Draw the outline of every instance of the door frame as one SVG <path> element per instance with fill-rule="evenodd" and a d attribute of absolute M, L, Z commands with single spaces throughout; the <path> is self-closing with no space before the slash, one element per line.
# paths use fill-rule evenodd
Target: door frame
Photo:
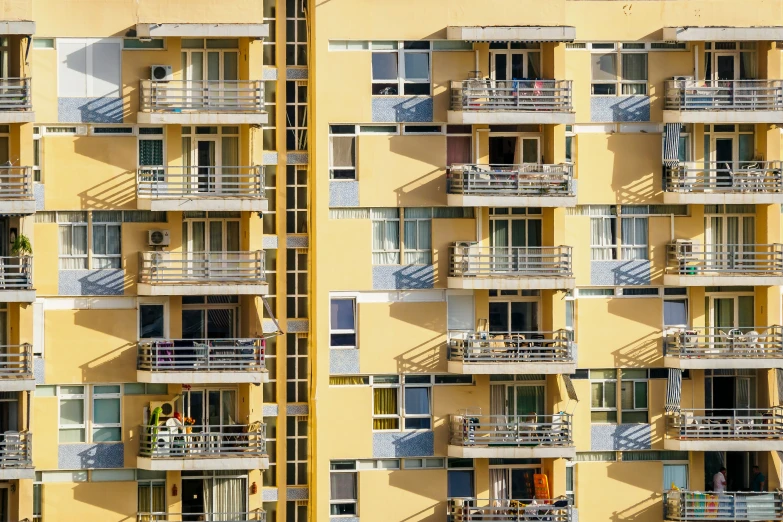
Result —
<path fill-rule="evenodd" d="M 542 300 L 540 295 L 536 296 L 518 296 L 503 296 L 489 297 L 489 303 L 497 303 L 499 302 L 508 303 L 508 324 L 511 325 L 511 303 L 516 302 L 524 302 L 535 303 L 537 308 L 537 330 L 541 332 L 542 326 Z M 498 330 L 493 330 L 489 322 L 489 312 L 488 314 L 488 326 L 489 332 L 495 332 Z"/>
<path fill-rule="evenodd" d="M 495 55 L 507 55 L 506 70 L 506 80 L 499 81 L 511 81 L 515 79 L 511 76 L 512 68 L 512 56 L 516 54 L 523 56 L 523 78 L 515 78 L 518 80 L 529 79 L 529 59 L 527 55 L 533 53 L 538 53 L 538 64 L 539 70 L 541 70 L 542 56 L 542 49 L 493 49 L 489 51 L 489 56 L 490 78 L 496 81 L 496 72 Z"/>
<path fill-rule="evenodd" d="M 492 138 L 497 138 L 512 137 L 517 139 L 515 155 L 518 155 L 522 163 L 526 163 L 523 161 L 523 140 L 528 139 L 534 139 L 537 141 L 536 162 L 537 163 L 541 162 L 542 153 L 541 155 L 543 136 L 541 133 L 535 133 L 523 132 L 519 133 L 509 132 L 488 132 L 487 153 L 488 162 L 491 164 L 489 160 L 490 149 L 489 140 Z"/>

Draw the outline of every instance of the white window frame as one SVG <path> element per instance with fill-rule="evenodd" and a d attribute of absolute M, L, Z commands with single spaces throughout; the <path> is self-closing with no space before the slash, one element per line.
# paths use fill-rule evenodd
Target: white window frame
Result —
<path fill-rule="evenodd" d="M 39 126 L 33 126 L 33 178 L 36 183 L 44 183 L 43 174 L 44 142 L 42 138 L 41 127 Z"/>
<path fill-rule="evenodd" d="M 357 125 L 349 125 L 355 128 L 352 133 L 333 133 L 332 131 L 333 125 L 329 125 L 329 165 L 330 181 L 356 181 L 358 178 L 358 138 Z M 334 165 L 333 142 L 335 137 L 352 138 L 354 143 L 353 167 L 337 166 Z M 353 171 L 353 177 L 349 178 L 334 178 L 335 171 Z"/>
<path fill-rule="evenodd" d="M 334 473 L 339 473 L 354 474 L 354 482 L 356 490 L 356 498 L 350 499 L 331 499 L 331 489 L 330 492 L 330 518 L 349 517 L 354 518 L 359 515 L 359 481 L 358 472 L 356 464 L 356 461 L 353 461 L 353 469 L 332 469 L 330 464 L 330 476 Z M 355 505 L 354 512 L 352 514 L 336 515 L 331 513 L 331 505 Z"/>
<path fill-rule="evenodd" d="M 95 431 L 102 428 L 115 428 L 119 429 L 119 440 L 103 441 L 99 443 L 111 443 L 122 442 L 122 385 L 116 384 L 102 384 L 100 385 L 92 385 L 90 390 L 91 394 L 90 401 L 90 413 L 89 417 L 91 426 L 90 429 L 90 441 L 94 440 Z M 119 422 L 115 423 L 98 423 L 93 420 L 95 416 L 96 408 L 96 400 L 102 400 L 104 399 L 114 399 L 118 400 L 119 406 Z M 120 391 L 111 393 L 98 393 L 94 391 L 96 386 L 117 386 Z"/>
<path fill-rule="evenodd" d="M 82 393 L 78 394 L 66 394 L 61 392 L 62 386 L 57 386 L 56 391 L 58 403 L 58 444 L 76 444 L 88 442 L 91 438 L 88 427 L 89 407 L 88 405 L 89 385 L 65 385 L 68 386 L 76 386 L 82 388 Z M 81 424 L 62 424 L 61 408 L 63 400 L 78 400 L 82 401 L 83 417 Z M 84 432 L 83 440 L 72 442 L 60 440 L 61 431 L 66 430 L 76 430 L 80 429 Z"/>
<path fill-rule="evenodd" d="M 596 80 L 592 77 L 593 69 L 592 56 L 591 59 L 591 96 L 649 96 L 649 45 L 645 43 L 634 42 L 632 43 L 616 43 L 596 42 L 589 45 L 591 51 L 591 55 L 609 55 L 613 56 L 615 67 L 615 78 L 612 80 Z M 644 80 L 625 80 L 623 72 L 623 54 L 643 54 L 647 56 L 646 61 L 646 74 L 647 78 Z M 614 85 L 614 93 L 602 94 L 600 93 L 596 94 L 592 87 L 595 85 Z M 644 92 L 627 94 L 623 92 L 623 85 L 644 85 Z M 612 48 L 596 48 L 595 45 L 612 45 Z M 626 45 L 641 46 L 639 49 L 625 48 Z"/>
<path fill-rule="evenodd" d="M 620 241 L 617 225 L 617 215 L 601 215 L 597 216 L 591 216 L 591 235 L 590 239 L 591 257 L 591 261 L 612 261 L 617 260 L 618 248 Z M 614 231 L 614 243 L 610 244 L 595 244 L 592 235 L 592 220 L 610 220 Z M 592 255 L 598 251 L 611 253 L 608 259 L 598 258 L 594 258 Z M 603 230 L 603 226 L 600 228 Z"/>
<path fill-rule="evenodd" d="M 397 79 L 373 79 L 371 65 L 371 80 L 372 84 L 397 84 L 397 90 L 396 94 L 372 94 L 372 96 L 410 96 L 414 94 L 405 94 L 405 84 L 429 84 L 429 92 L 425 94 L 416 94 L 420 96 L 427 96 L 432 95 L 432 43 L 428 41 L 418 41 L 415 43 L 428 43 L 429 49 L 404 49 L 405 41 L 399 41 L 397 42 L 371 42 L 371 50 L 372 54 L 379 53 L 392 53 L 397 55 Z M 427 79 L 419 78 L 410 79 L 405 76 L 405 62 L 406 56 L 412 54 L 426 54 L 428 61 Z"/>
<path fill-rule="evenodd" d="M 690 307 L 689 296 L 687 293 L 684 295 L 666 295 L 664 293 L 662 309 L 662 325 L 664 329 L 679 328 L 688 328 L 690 323 Z M 665 303 L 668 301 L 685 301 L 685 324 L 672 324 L 670 325 L 666 324 L 665 313 Z"/>
<path fill-rule="evenodd" d="M 402 386 L 399 377 L 397 383 L 386 383 L 372 384 L 372 392 L 371 413 L 373 421 L 377 419 L 397 419 L 397 427 L 388 429 L 376 429 L 373 425 L 372 432 L 398 432 L 403 431 L 403 417 L 402 413 L 403 407 L 402 403 L 403 399 L 401 391 Z M 374 394 L 376 389 L 381 389 L 384 388 L 389 388 L 396 389 L 397 399 L 397 411 L 393 414 L 376 414 L 374 410 Z"/>
<path fill-rule="evenodd" d="M 66 221 L 60 222 L 59 217 L 60 213 L 58 211 L 56 218 L 56 222 L 58 226 L 58 266 L 59 270 L 75 270 L 68 268 L 63 268 L 59 265 L 59 261 L 63 259 L 84 259 L 84 267 L 74 269 L 79 270 L 89 269 L 90 264 L 89 261 L 90 252 L 91 232 L 89 224 L 89 212 L 85 211 L 77 211 L 86 214 L 87 221 Z M 60 227 L 66 227 L 70 228 L 71 244 L 74 245 L 74 228 L 79 227 L 85 229 L 85 236 L 87 242 L 84 255 L 69 255 L 63 254 L 63 246 L 59 240 L 59 233 Z"/>
<path fill-rule="evenodd" d="M 122 222 L 102 222 L 96 223 L 93 221 L 90 232 L 90 242 L 91 257 L 90 264 L 92 269 L 122 269 Z M 96 229 L 104 228 L 103 234 L 105 238 L 104 243 L 108 248 L 108 227 L 115 227 L 119 230 L 120 252 L 117 254 L 110 254 L 106 253 L 100 254 L 95 252 L 95 243 L 94 236 Z M 105 259 L 113 261 L 118 260 L 118 266 L 99 266 L 95 259 Z"/>
<path fill-rule="evenodd" d="M 407 209 L 401 209 L 402 219 L 400 232 L 402 255 L 401 262 L 406 265 L 412 264 L 421 265 L 428 265 L 432 264 L 432 209 L 429 209 L 429 217 L 414 217 L 410 218 L 405 215 Z M 430 248 L 420 248 L 419 239 L 420 228 L 423 222 L 429 222 Z M 410 222 L 416 224 L 416 237 L 412 240 L 413 248 L 407 237 L 405 233 L 405 225 Z M 410 262 L 407 258 L 408 251 L 419 255 L 424 254 L 427 258 L 427 262 L 423 263 L 416 263 Z"/>
<path fill-rule="evenodd" d="M 430 383 L 404 383 L 401 392 L 401 397 L 402 401 L 400 404 L 401 416 L 402 420 L 400 425 L 402 431 L 431 431 L 433 428 L 433 417 L 432 413 L 433 407 L 433 398 L 432 377 L 430 377 Z M 406 411 L 405 396 L 405 388 L 428 388 L 428 403 L 429 414 L 411 414 Z M 429 419 L 429 428 L 407 428 L 405 425 L 407 419 Z"/>
<path fill-rule="evenodd" d="M 167 156 L 165 135 L 166 135 L 164 128 L 155 126 L 153 127 L 143 127 L 146 128 L 153 128 L 162 130 L 161 134 L 141 134 L 140 131 L 137 135 L 137 142 L 136 159 L 137 169 L 152 169 L 155 167 L 163 167 L 167 165 Z M 161 165 L 154 165 L 142 166 L 139 161 L 141 144 L 144 141 L 159 141 L 162 143 L 163 159 Z M 160 181 L 163 181 L 161 172 Z"/>
<path fill-rule="evenodd" d="M 625 424 L 645 424 L 650 422 L 649 411 L 649 371 L 645 370 L 647 377 L 643 378 L 624 378 L 624 372 L 621 368 L 620 373 L 620 381 L 619 385 L 620 389 L 620 396 L 619 419 L 620 423 Z M 631 383 L 632 401 L 632 407 L 628 409 L 622 407 L 622 385 L 625 383 Z M 643 383 L 647 388 L 647 396 L 646 394 L 647 404 L 643 407 L 637 407 L 636 400 L 637 402 L 636 387 L 636 383 Z M 635 412 L 645 412 L 647 415 L 647 420 L 643 422 L 635 421 L 627 422 L 624 417 L 626 412 L 634 413 Z"/>
<path fill-rule="evenodd" d="M 386 217 L 376 218 L 372 216 L 372 208 L 371 211 L 371 223 L 375 221 L 384 223 L 383 229 L 384 231 L 384 244 L 386 243 L 385 239 L 388 228 L 387 223 L 396 222 L 396 226 L 398 233 L 397 249 L 382 249 L 378 250 L 373 247 L 372 250 L 372 265 L 397 265 L 401 264 L 402 256 L 402 250 L 401 246 L 402 240 L 402 234 L 400 233 L 401 221 L 401 213 L 399 208 L 393 208 L 396 212 L 396 217 Z M 375 254 L 384 254 L 387 256 L 390 254 L 396 254 L 396 262 L 390 263 L 375 263 Z"/>
<path fill-rule="evenodd" d="M 398 419 L 398 427 L 389 429 L 375 429 L 373 426 L 373 432 L 419 432 L 430 431 L 434 430 L 433 407 L 434 402 L 433 395 L 434 375 L 428 375 L 428 382 L 405 382 L 405 375 L 401 375 L 398 379 L 396 383 L 383 382 L 375 383 L 375 376 L 371 376 L 370 385 L 373 390 L 373 403 L 371 406 L 372 420 L 392 418 Z M 428 399 L 429 397 L 429 414 L 407 414 L 405 408 L 405 397 L 404 388 L 429 388 Z M 397 388 L 397 413 L 376 415 L 374 411 L 374 390 L 377 388 Z M 430 428 L 413 428 L 409 429 L 405 427 L 405 422 L 406 418 L 426 418 L 430 419 Z"/>
<path fill-rule="evenodd" d="M 619 250 L 619 259 L 624 260 L 649 260 L 649 222 L 648 217 L 644 216 L 630 215 L 620 215 L 619 228 L 616 234 Z M 631 242 L 627 241 L 622 233 L 624 220 L 630 220 L 634 223 L 632 228 L 634 236 L 636 235 L 636 220 L 643 220 L 647 229 L 648 242 L 643 243 Z M 629 255 L 629 250 L 636 252 L 637 255 L 633 257 Z M 636 240 L 635 236 L 633 239 Z"/>
<path fill-rule="evenodd" d="M 358 303 L 356 298 L 346 297 L 330 297 L 330 311 L 329 324 L 330 344 L 330 348 L 335 349 L 352 349 L 358 347 Z M 331 315 L 331 302 L 337 300 L 352 302 L 353 310 L 353 321 L 354 325 L 353 329 L 336 329 L 332 328 Z M 346 334 L 350 334 L 354 335 L 354 341 L 353 345 L 335 346 L 331 344 L 331 335 L 335 335 Z"/>
<path fill-rule="evenodd" d="M 591 424 L 618 424 L 619 418 L 618 408 L 619 410 L 617 393 L 619 390 L 619 382 L 616 369 L 614 369 L 615 373 L 615 378 L 593 378 L 592 375 L 588 374 L 590 385 L 590 391 L 591 401 L 590 408 L 591 412 L 615 412 L 615 421 L 595 421 L 591 419 Z M 594 383 L 600 383 L 602 386 L 602 395 L 601 406 L 593 406 L 592 401 L 592 389 Z M 607 402 L 606 388 L 605 383 L 615 383 L 615 388 L 614 407 L 606 406 Z M 593 370 L 589 370 L 590 374 Z"/>

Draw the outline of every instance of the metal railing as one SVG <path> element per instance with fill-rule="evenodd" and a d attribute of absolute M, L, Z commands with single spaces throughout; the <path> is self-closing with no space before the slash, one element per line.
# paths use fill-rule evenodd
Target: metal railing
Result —
<path fill-rule="evenodd" d="M 31 344 L 26 343 L 19 345 L 4 345 L 0 346 L 0 379 L 20 377 L 29 379 L 33 378 L 33 357 Z"/>
<path fill-rule="evenodd" d="M 783 327 L 775 325 L 767 327 L 744 327 L 740 328 L 716 327 L 705 327 L 682 329 L 671 333 L 664 338 L 664 355 L 685 358 L 714 359 L 725 358 L 748 359 L 778 359 L 783 358 Z"/>
<path fill-rule="evenodd" d="M 783 495 L 780 491 L 770 492 L 723 492 L 719 493 L 682 490 L 676 491 L 669 490 L 664 493 L 664 519 L 669 520 L 700 521 L 779 521 L 783 520 Z"/>
<path fill-rule="evenodd" d="M 711 161 L 709 162 L 683 162 L 666 169 L 665 188 L 666 192 L 691 193 L 783 193 L 783 161 L 751 161 L 721 162 Z"/>
<path fill-rule="evenodd" d="M 26 166 L 14 166 L 2 165 L 0 168 L 0 201 L 7 200 L 34 200 L 33 185 L 33 171 L 32 167 Z"/>
<path fill-rule="evenodd" d="M 448 503 L 448 512 L 451 522 L 507 521 L 522 522 L 571 522 L 573 518 L 573 506 L 569 505 L 568 499 L 501 499 L 452 498 Z"/>
<path fill-rule="evenodd" d="M 573 331 L 561 329 L 556 331 L 516 332 L 497 332 L 449 331 L 449 359 L 466 363 L 494 363 L 498 364 L 509 363 L 575 363 L 573 344 Z"/>
<path fill-rule="evenodd" d="M 560 447 L 573 446 L 572 431 L 572 414 L 562 413 L 551 415 L 540 415 L 533 413 L 526 415 L 488 415 L 464 413 L 450 415 L 450 444 L 460 446 L 499 446 L 510 447 L 533 446 L 551 446 Z"/>
<path fill-rule="evenodd" d="M 264 264 L 264 256 L 262 251 L 239 252 L 185 252 L 155 251 L 153 252 L 140 252 L 139 282 L 154 284 L 203 284 L 218 283 L 261 284 L 265 283 Z"/>
<path fill-rule="evenodd" d="M 0 78 L 0 111 L 28 111 L 32 109 L 31 85 L 31 78 Z"/>
<path fill-rule="evenodd" d="M 23 290 L 32 288 L 32 257 L 28 256 L 16 257 L 18 256 L 5 256 L 0 258 L 0 290 Z"/>
<path fill-rule="evenodd" d="M 174 80 L 163 82 L 155 82 L 148 80 L 141 80 L 140 89 L 140 106 L 142 112 L 165 112 L 169 113 L 192 112 L 215 112 L 260 113 L 264 112 L 264 97 L 263 82 L 251 80 L 217 81 L 196 81 Z"/>
<path fill-rule="evenodd" d="M 207 522 L 266 522 L 266 511 L 258 509 L 253 511 L 239 512 L 215 512 L 193 513 L 140 512 L 137 513 L 137 522 L 186 522 L 190 521 Z"/>
<path fill-rule="evenodd" d="M 670 243 L 668 247 L 668 265 L 665 273 L 681 275 L 756 275 L 783 276 L 783 244 L 729 244 L 705 245 L 693 242 L 685 244 Z"/>
<path fill-rule="evenodd" d="M 157 372 L 175 372 L 186 371 L 190 372 L 231 371 L 261 371 L 265 368 L 264 347 L 261 339 L 165 339 L 167 340 L 143 341 L 138 343 L 138 370 Z"/>
<path fill-rule="evenodd" d="M 692 110 L 722 110 L 745 111 L 762 110 L 767 111 L 783 109 L 783 80 L 773 80 L 760 79 L 756 80 L 711 80 L 695 82 L 691 80 L 665 80 L 665 110 L 687 111 Z"/>
<path fill-rule="evenodd" d="M 760 440 L 780 439 L 783 435 L 783 408 L 777 406 L 768 408 L 712 409 L 683 409 L 678 413 L 667 415 L 667 434 L 671 439 L 688 440 Z"/>
<path fill-rule="evenodd" d="M 463 81 L 451 81 L 451 109 L 458 111 L 504 111 L 573 112 L 572 99 L 572 80 L 506 80 L 472 79 Z"/>
<path fill-rule="evenodd" d="M 572 248 L 568 246 L 512 247 L 483 247 L 474 242 L 461 242 L 451 245 L 450 275 L 457 277 L 482 276 L 515 276 L 568 277 L 572 275 Z"/>
<path fill-rule="evenodd" d="M 143 425 L 139 427 L 140 439 L 139 449 L 141 457 L 160 458 L 258 457 L 266 456 L 266 424 L 254 423 L 249 425 L 223 425 L 165 426 L 147 426 Z"/>
<path fill-rule="evenodd" d="M 0 469 L 8 469 L 29 468 L 33 468 L 32 457 L 32 434 L 26 431 L 16 432 L 8 431 L 0 435 Z"/>
<path fill-rule="evenodd" d="M 448 192 L 453 194 L 492 196 L 575 196 L 573 177 L 573 165 L 568 163 L 558 164 L 541 164 L 527 163 L 515 165 L 454 164 L 449 168 L 448 181 Z"/>
<path fill-rule="evenodd" d="M 265 195 L 263 166 L 144 166 L 137 170 L 137 196 L 142 197 L 168 199 L 180 198 L 193 199 L 218 197 L 223 198 L 253 198 L 262 199 Z"/>

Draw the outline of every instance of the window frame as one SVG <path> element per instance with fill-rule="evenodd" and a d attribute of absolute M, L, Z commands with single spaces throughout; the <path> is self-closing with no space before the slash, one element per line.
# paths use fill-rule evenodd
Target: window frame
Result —
<path fill-rule="evenodd" d="M 358 472 L 356 468 L 356 461 L 350 461 L 351 468 L 347 469 L 334 469 L 334 462 L 330 462 L 330 517 L 354 517 L 358 516 L 359 510 L 358 502 L 359 494 L 359 489 Z M 333 473 L 346 474 L 352 474 L 354 486 L 355 498 L 349 499 L 332 499 L 331 482 L 331 476 Z M 333 511 L 333 506 L 353 506 L 352 512 L 334 513 Z"/>
<path fill-rule="evenodd" d="M 639 216 L 631 214 L 625 215 L 618 215 L 620 220 L 619 225 L 619 230 L 616 230 L 616 236 L 619 250 L 617 259 L 624 260 L 649 260 L 649 220 L 647 216 Z M 623 228 L 623 223 L 626 219 L 633 223 L 633 228 L 634 240 L 636 240 L 636 224 L 637 220 L 643 222 L 647 232 L 647 242 L 643 244 L 634 242 L 630 243 L 626 242 L 622 232 Z M 634 257 L 629 256 L 629 250 L 636 253 Z"/>
<path fill-rule="evenodd" d="M 58 227 L 58 270 L 87 270 L 90 266 L 90 238 L 91 233 L 89 220 L 90 220 L 89 212 L 85 211 L 87 221 L 59 221 L 60 212 L 57 213 L 56 220 Z M 65 227 L 70 229 L 71 248 L 75 244 L 74 237 L 74 232 L 77 227 L 85 229 L 85 255 L 63 254 L 63 245 L 60 241 L 59 229 Z M 64 259 L 84 259 L 84 266 L 77 268 L 63 268 L 60 262 Z"/>
<path fill-rule="evenodd" d="M 401 408 L 402 426 L 401 424 L 402 431 L 431 431 L 433 427 L 432 411 L 433 407 L 432 380 L 430 377 L 430 384 L 420 383 L 404 383 L 402 389 L 402 402 L 400 406 Z M 429 413 L 425 414 L 415 414 L 407 412 L 406 391 L 408 389 L 421 389 L 419 388 L 427 389 L 427 396 Z M 429 421 L 429 427 L 423 428 L 424 427 L 408 428 L 407 425 L 407 419 L 425 419 Z"/>
<path fill-rule="evenodd" d="M 330 349 L 353 349 L 358 348 L 358 330 L 357 326 L 358 318 L 358 303 L 356 297 L 330 297 L 329 318 Z M 332 321 L 332 301 L 338 301 L 348 301 L 352 303 L 353 315 L 353 329 L 343 329 L 333 328 Z M 352 335 L 354 336 L 354 342 L 350 345 L 336 345 L 332 343 L 332 335 Z"/>
<path fill-rule="evenodd" d="M 590 406 L 591 414 L 591 424 L 617 424 L 619 419 L 619 408 L 617 403 L 618 381 L 617 370 L 613 369 L 615 373 L 613 378 L 601 377 L 592 378 L 592 372 L 596 370 L 589 370 L 590 374 L 588 376 L 590 382 L 591 396 L 591 402 Z M 592 400 L 592 390 L 594 384 L 601 384 L 602 394 L 601 406 L 594 406 Z M 606 383 L 614 383 L 615 388 L 614 401 L 614 406 L 607 406 Z M 592 414 L 594 412 L 614 412 L 614 420 L 600 421 L 593 420 Z"/>
<path fill-rule="evenodd" d="M 690 325 L 690 312 L 689 297 L 687 294 L 674 296 L 675 295 L 666 296 L 665 293 L 662 302 L 662 324 L 664 331 L 673 328 L 688 328 Z M 667 324 L 666 317 L 666 301 L 684 302 L 685 306 L 685 324 Z"/>
<path fill-rule="evenodd" d="M 402 254 L 401 261 L 403 265 L 420 265 L 424 266 L 432 264 L 432 211 L 430 211 L 429 217 L 408 217 L 405 215 L 407 209 L 403 208 L 401 212 L 402 216 L 400 233 Z M 429 222 L 429 248 L 420 248 L 420 240 L 421 227 L 423 222 Z M 408 223 L 414 223 L 416 228 L 416 232 L 414 240 L 415 248 L 410 248 L 405 230 Z M 426 256 L 428 262 L 422 263 L 415 263 L 408 260 L 407 255 L 409 252 L 421 256 Z"/>
<path fill-rule="evenodd" d="M 149 339 L 166 339 L 170 337 L 169 332 L 169 304 L 167 298 L 156 298 L 153 297 L 149 298 L 139 298 L 137 309 L 137 336 L 139 341 Z M 141 337 L 141 306 L 163 306 L 163 338 L 153 337 L 149 338 L 145 337 Z"/>
<path fill-rule="evenodd" d="M 400 208 L 394 207 L 389 207 L 396 211 L 396 217 L 387 217 L 375 218 L 372 214 L 372 208 L 370 213 L 371 231 L 372 233 L 372 222 L 379 222 L 384 223 L 383 230 L 383 245 L 387 242 L 388 223 L 396 222 L 397 236 L 396 248 L 388 249 L 376 249 L 371 235 L 371 240 L 373 243 L 371 251 L 371 261 L 373 266 L 392 265 L 400 265 L 402 258 L 402 238 L 400 232 L 402 218 Z M 395 253 L 396 261 L 392 263 L 375 263 L 376 254 L 383 254 L 387 256 Z"/>
<path fill-rule="evenodd" d="M 90 391 L 90 413 L 89 417 L 90 425 L 90 441 L 93 443 L 111 443 L 122 442 L 122 385 L 102 384 L 100 385 L 92 385 Z M 94 421 L 95 414 L 97 410 L 96 405 L 96 401 L 104 400 L 117 399 L 119 406 L 119 422 L 115 423 L 99 423 Z M 95 442 L 95 432 L 103 428 L 119 429 L 119 438 L 116 440 L 106 440 Z M 94 391 L 96 386 L 117 386 L 120 391 L 109 393 L 99 393 Z"/>
<path fill-rule="evenodd" d="M 33 180 L 37 183 L 43 183 L 44 181 L 43 177 L 44 173 L 43 165 L 44 151 L 44 144 L 43 137 L 40 126 L 33 126 L 33 163 L 32 167 L 33 171 Z"/>
<path fill-rule="evenodd" d="M 376 48 L 376 42 L 371 42 L 371 72 L 372 96 L 432 96 L 432 42 L 428 41 L 417 41 L 413 42 L 403 41 L 388 42 L 393 44 L 393 48 Z M 372 56 L 375 54 L 396 54 L 396 79 L 375 79 L 373 72 L 372 61 Z M 405 75 L 406 56 L 415 54 L 425 54 L 428 62 L 427 75 L 426 79 L 418 78 L 410 79 Z M 405 93 L 405 85 L 428 85 L 427 93 Z M 392 84 L 396 84 L 396 92 L 383 94 L 374 92 L 374 85 L 387 85 L 388 89 Z M 406 43 L 414 43 L 418 45 L 426 44 L 428 49 L 405 49 Z"/>
<path fill-rule="evenodd" d="M 591 96 L 649 96 L 649 47 L 644 43 L 635 42 L 629 43 L 617 43 L 597 42 L 590 45 L 591 63 Z M 628 80 L 624 71 L 624 55 L 645 55 L 645 80 Z M 607 79 L 597 80 L 593 77 L 594 71 L 592 57 L 597 55 L 612 56 L 614 64 L 614 79 Z M 613 93 L 595 93 L 595 85 L 613 85 Z M 640 84 L 645 92 L 633 93 L 627 93 L 623 91 L 626 86 L 635 86 Z M 607 46 L 597 48 L 596 46 Z M 634 45 L 636 48 L 629 47 Z"/>
<path fill-rule="evenodd" d="M 91 436 L 91 432 L 88 428 L 89 420 L 88 422 L 89 415 L 87 398 L 89 394 L 89 385 L 84 384 L 82 385 L 64 385 L 67 386 L 76 386 L 82 388 L 82 393 L 77 394 L 71 393 L 66 394 L 61 392 L 63 385 L 58 385 L 56 389 L 56 395 L 58 402 L 58 444 L 80 444 L 87 443 Z M 62 402 L 65 400 L 80 400 L 82 403 L 82 423 L 78 424 L 62 424 Z M 63 430 L 80 430 L 83 432 L 82 440 L 71 442 L 61 440 Z"/>
<path fill-rule="evenodd" d="M 349 125 L 355 129 L 352 133 L 344 132 L 333 132 L 333 128 L 340 125 L 329 125 L 329 177 L 330 181 L 356 181 L 358 178 L 358 133 L 355 125 Z M 337 166 L 334 165 L 334 138 L 351 138 L 353 141 L 353 167 Z M 353 172 L 353 177 L 335 177 L 335 171 Z M 345 127 L 350 126 L 345 124 Z"/>
<path fill-rule="evenodd" d="M 649 371 L 645 370 L 646 377 L 625 378 L 622 368 L 620 371 L 620 405 L 619 409 L 620 423 L 625 424 L 646 424 L 650 422 L 649 413 Z M 622 404 L 622 396 L 623 392 L 622 388 L 624 383 L 631 383 L 632 403 L 632 408 L 624 408 Z M 643 384 L 646 388 L 646 405 L 643 407 L 637 407 L 637 384 Z M 646 421 L 633 421 L 627 422 L 625 419 L 626 412 L 635 413 L 646 412 Z"/>
<path fill-rule="evenodd" d="M 617 225 L 617 214 L 613 215 L 608 215 L 590 216 L 591 222 L 591 235 L 590 239 L 591 261 L 616 261 L 618 258 L 618 248 L 620 241 Z M 603 245 L 595 244 L 592 232 L 592 220 L 610 220 L 613 233 L 614 243 Z M 608 252 L 610 255 L 608 259 L 598 258 L 594 258 L 595 251 Z M 603 230 L 603 226 L 600 228 Z"/>
<path fill-rule="evenodd" d="M 122 222 L 102 222 L 96 223 L 93 221 L 90 228 L 90 246 L 91 254 L 90 265 L 93 270 L 110 269 L 122 269 Z M 96 253 L 95 246 L 96 246 L 95 235 L 96 230 L 103 229 L 104 238 L 104 244 L 108 252 L 108 227 L 117 227 L 119 236 L 119 253 L 115 254 L 107 254 L 109 253 L 100 254 Z M 96 260 L 100 259 L 108 260 L 113 263 L 109 266 L 98 266 Z M 118 266 L 113 266 L 114 259 L 118 262 Z"/>

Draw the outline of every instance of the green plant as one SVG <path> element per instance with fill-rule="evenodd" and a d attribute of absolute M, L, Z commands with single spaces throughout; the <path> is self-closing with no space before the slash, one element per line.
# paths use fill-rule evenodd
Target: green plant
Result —
<path fill-rule="evenodd" d="M 13 244 L 12 249 L 12 254 L 21 256 L 30 255 L 33 253 L 31 244 L 29 238 L 23 234 L 18 234 Z"/>

